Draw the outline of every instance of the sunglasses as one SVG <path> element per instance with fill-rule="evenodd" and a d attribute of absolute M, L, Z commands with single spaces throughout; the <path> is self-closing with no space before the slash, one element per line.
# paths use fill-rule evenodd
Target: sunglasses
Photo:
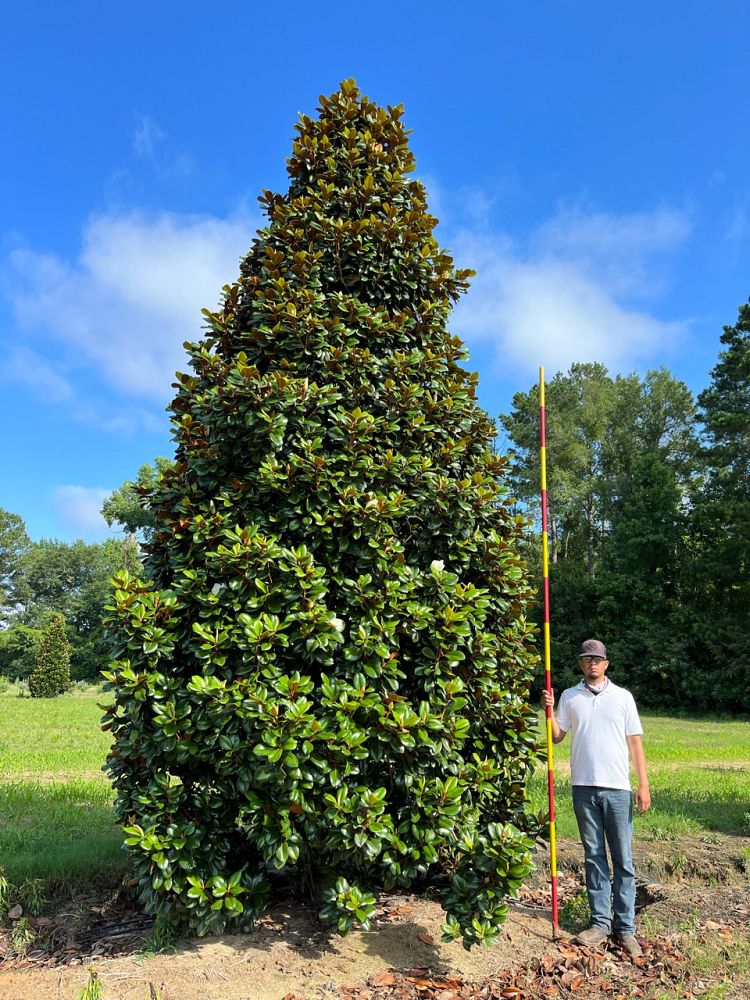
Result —
<path fill-rule="evenodd" d="M 594 656 L 582 656 L 578 659 L 582 662 L 598 663 L 603 662 L 604 657 Z"/>

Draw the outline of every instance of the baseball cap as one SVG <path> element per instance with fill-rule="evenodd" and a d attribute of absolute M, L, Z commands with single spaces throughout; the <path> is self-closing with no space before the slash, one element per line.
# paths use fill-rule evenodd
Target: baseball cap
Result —
<path fill-rule="evenodd" d="M 606 647 L 601 641 L 594 639 L 587 639 L 582 643 L 579 655 L 579 657 L 590 656 L 596 656 L 607 660 L 607 651 Z"/>

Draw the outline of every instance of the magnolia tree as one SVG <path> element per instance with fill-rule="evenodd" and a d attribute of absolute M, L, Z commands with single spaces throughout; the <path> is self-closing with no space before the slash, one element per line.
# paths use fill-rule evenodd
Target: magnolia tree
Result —
<path fill-rule="evenodd" d="M 519 550 L 523 522 L 511 513 L 503 482 L 507 462 L 492 451 L 493 427 L 475 399 L 476 377 L 460 367 L 466 350 L 446 328 L 449 313 L 472 272 L 457 270 L 435 239 L 422 184 L 408 178 L 414 166 L 400 107 L 379 108 L 347 81 L 319 107 L 319 118 L 301 117 L 288 168 L 291 181 L 287 194 L 262 193 L 267 218 L 217 312 L 205 311 L 208 332 L 200 342 L 186 344 L 193 373 L 178 375 L 172 416 L 177 458 L 145 500 L 154 518 L 143 581 L 119 574 L 110 623 L 119 656 L 107 674 L 116 695 L 105 724 L 115 735 L 108 766 L 145 906 L 159 916 L 182 915 L 197 932 L 249 926 L 263 909 L 273 873 L 281 869 L 319 899 L 342 931 L 367 922 L 375 907 L 373 890 L 437 879 L 447 914 L 444 933 L 470 944 L 492 938 L 508 912 L 505 902 L 531 870 L 532 837 L 540 824 L 529 808 L 525 782 L 537 758 L 536 714 L 527 701 L 534 657 L 525 611 L 530 595 Z"/>
<path fill-rule="evenodd" d="M 52 621 L 48 627 L 42 634 L 35 656 L 35 666 L 29 677 L 29 691 L 32 697 L 53 697 L 65 693 L 71 686 L 70 667 L 71 647 L 67 637 L 64 616 L 58 615 Z"/>

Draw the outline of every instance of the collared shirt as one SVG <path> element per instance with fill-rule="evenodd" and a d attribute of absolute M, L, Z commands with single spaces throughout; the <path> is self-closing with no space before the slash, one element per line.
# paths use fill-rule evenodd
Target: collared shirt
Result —
<path fill-rule="evenodd" d="M 583 681 L 574 687 L 566 689 L 561 696 L 556 715 L 559 727 L 572 736 L 571 759 L 571 781 L 573 785 L 585 785 L 630 790 L 630 767 L 627 736 L 643 734 L 643 730 L 632 694 L 610 681 L 601 692 L 595 694 L 588 690 Z"/>

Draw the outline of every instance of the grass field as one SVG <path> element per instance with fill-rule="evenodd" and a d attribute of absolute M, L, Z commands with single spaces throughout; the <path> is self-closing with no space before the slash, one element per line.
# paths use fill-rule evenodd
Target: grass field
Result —
<path fill-rule="evenodd" d="M 112 792 L 101 769 L 110 739 L 98 728 L 101 712 L 96 704 L 107 697 L 98 690 L 77 691 L 59 698 L 39 700 L 18 697 L 12 689 L 0 694 L 0 864 L 9 880 L 17 885 L 28 879 L 43 879 L 50 891 L 71 891 L 115 883 L 125 870 L 120 833 L 112 821 Z M 636 819 L 636 838 L 667 838 L 689 834 L 750 834 L 750 745 L 745 721 L 697 720 L 646 714 L 643 718 L 653 800 L 652 812 Z M 576 837 L 567 777 L 569 740 L 555 748 L 558 836 Z M 546 770 L 542 767 L 530 786 L 533 800 L 538 810 L 546 810 Z"/>
<path fill-rule="evenodd" d="M 51 699 L 20 698 L 11 692 L 0 693 L 0 865 L 9 881 L 17 886 L 29 879 L 43 879 L 49 890 L 70 892 L 115 883 L 125 870 L 121 835 L 112 818 L 112 791 L 101 769 L 110 740 L 99 728 L 101 691 L 90 689 Z"/>
<path fill-rule="evenodd" d="M 655 838 L 716 833 L 750 835 L 750 742 L 747 722 L 716 719 L 675 718 L 667 716 L 641 714 L 644 731 L 644 741 L 652 798 L 652 808 L 648 813 L 635 819 L 635 837 Z M 577 837 L 577 829 L 571 806 L 569 776 L 570 738 L 554 748 L 557 833 L 563 837 Z M 547 797 L 546 767 L 537 773 L 531 785 L 532 799 L 539 809 L 546 809 Z"/>

